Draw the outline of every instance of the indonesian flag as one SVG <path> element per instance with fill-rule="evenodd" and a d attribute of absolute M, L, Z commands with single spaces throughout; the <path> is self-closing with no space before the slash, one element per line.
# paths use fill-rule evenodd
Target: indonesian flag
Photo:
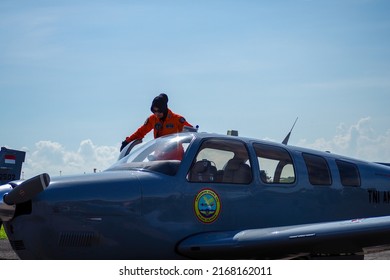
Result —
<path fill-rule="evenodd" d="M 16 162 L 16 156 L 14 155 L 5 155 L 4 159 L 6 164 L 15 164 Z"/>

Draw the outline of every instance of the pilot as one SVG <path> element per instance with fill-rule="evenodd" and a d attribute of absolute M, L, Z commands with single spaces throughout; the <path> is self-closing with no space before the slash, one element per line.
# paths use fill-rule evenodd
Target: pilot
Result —
<path fill-rule="evenodd" d="M 154 138 L 157 138 L 166 135 L 183 131 L 184 126 L 193 127 L 191 124 L 186 121 L 184 117 L 171 111 L 168 107 L 168 96 L 164 93 L 159 94 L 161 95 L 156 96 L 153 100 L 151 107 L 152 114 L 148 117 L 143 125 L 136 130 L 133 134 L 129 136 L 123 141 L 121 146 L 120 151 L 129 143 L 134 140 L 139 139 L 143 139 L 147 133 L 154 129 Z"/>

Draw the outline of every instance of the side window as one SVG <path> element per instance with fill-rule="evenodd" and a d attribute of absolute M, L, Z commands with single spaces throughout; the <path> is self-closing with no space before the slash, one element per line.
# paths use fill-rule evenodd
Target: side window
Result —
<path fill-rule="evenodd" d="M 359 187 L 361 183 L 360 182 L 360 175 L 357 166 L 354 164 L 339 160 L 336 160 L 336 162 L 339 172 L 342 185 L 344 186 Z"/>
<path fill-rule="evenodd" d="M 254 146 L 258 160 L 260 168 L 260 176 L 261 180 L 265 183 L 272 184 L 291 184 L 295 182 L 295 173 L 293 163 L 291 158 L 288 152 L 284 149 L 280 147 L 256 143 L 252 146 Z"/>
<path fill-rule="evenodd" d="M 313 185 L 331 185 L 332 182 L 328 165 L 326 161 L 323 157 L 315 155 L 309 154 L 304 153 L 303 156 L 308 171 L 309 179 L 310 183 Z"/>
<path fill-rule="evenodd" d="M 190 170 L 187 175 L 187 180 L 191 182 L 205 182 L 226 183 L 249 184 L 252 180 L 252 172 L 248 152 L 244 143 L 236 140 L 216 139 L 210 139 L 203 142 Z"/>

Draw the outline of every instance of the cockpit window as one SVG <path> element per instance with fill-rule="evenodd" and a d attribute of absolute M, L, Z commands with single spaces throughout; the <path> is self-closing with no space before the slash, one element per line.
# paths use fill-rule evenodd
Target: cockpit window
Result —
<path fill-rule="evenodd" d="M 218 139 L 210 139 L 203 142 L 187 176 L 188 181 L 193 182 L 207 182 L 222 183 L 245 184 L 249 184 L 252 180 L 252 172 L 248 152 L 244 143 L 236 140 Z"/>
<path fill-rule="evenodd" d="M 158 138 L 154 140 L 148 142 L 141 146 L 137 147 L 137 146 L 124 158 L 124 162 L 145 162 L 163 160 L 177 160 L 181 161 L 188 146 L 193 137 L 178 135 L 172 136 L 173 135 Z"/>
<path fill-rule="evenodd" d="M 260 169 L 260 177 L 263 182 L 269 184 L 291 184 L 295 182 L 295 175 L 293 163 L 291 158 L 289 154 L 285 149 L 275 146 L 257 143 L 255 143 L 254 146 L 258 160 Z"/>
<path fill-rule="evenodd" d="M 167 174 L 168 175 L 175 175 L 178 168 L 185 154 L 187 149 L 193 138 L 192 134 L 181 135 L 183 134 L 175 134 L 158 138 L 143 144 L 138 145 L 133 148 L 128 155 L 120 160 L 107 170 L 117 170 L 140 169 L 146 169 Z"/>

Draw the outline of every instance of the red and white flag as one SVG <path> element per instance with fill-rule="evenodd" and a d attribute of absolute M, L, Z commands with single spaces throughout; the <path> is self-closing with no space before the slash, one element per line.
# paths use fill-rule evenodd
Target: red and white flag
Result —
<path fill-rule="evenodd" d="M 14 155 L 5 155 L 4 159 L 6 164 L 15 164 L 16 162 L 16 156 Z"/>

